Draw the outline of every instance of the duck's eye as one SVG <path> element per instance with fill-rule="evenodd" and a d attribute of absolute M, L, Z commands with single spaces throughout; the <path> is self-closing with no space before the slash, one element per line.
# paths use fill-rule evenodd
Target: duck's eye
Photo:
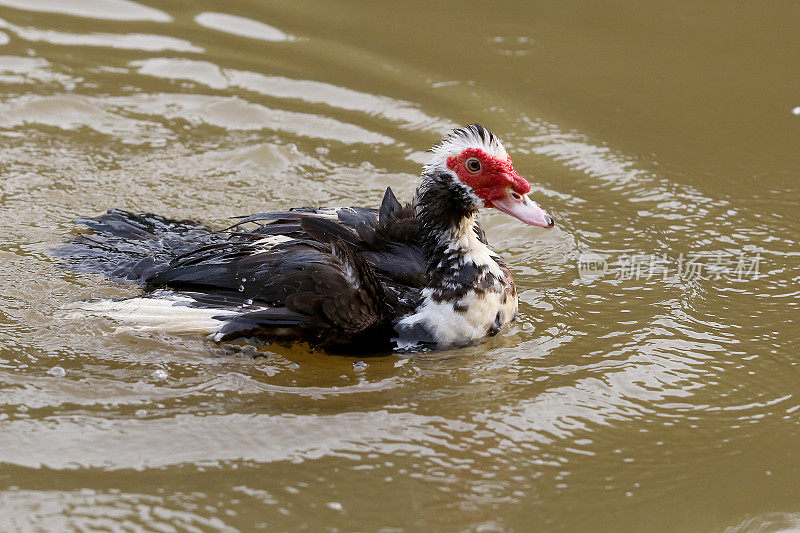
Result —
<path fill-rule="evenodd" d="M 481 169 L 481 162 L 475 158 L 471 158 L 466 161 L 465 165 L 468 171 L 474 173 L 478 173 Z"/>

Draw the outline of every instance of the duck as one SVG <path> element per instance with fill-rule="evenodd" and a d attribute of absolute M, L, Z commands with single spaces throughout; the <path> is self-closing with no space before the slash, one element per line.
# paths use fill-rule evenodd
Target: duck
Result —
<path fill-rule="evenodd" d="M 99 217 L 74 219 L 89 228 L 54 250 L 62 265 L 74 271 L 100 274 L 118 283 L 140 285 L 142 294 L 131 298 L 85 300 L 75 304 L 82 313 L 103 316 L 134 330 L 203 333 L 217 342 L 253 339 L 279 343 L 304 342 L 313 347 L 406 350 L 421 348 L 441 349 L 474 344 L 499 333 L 518 316 L 518 295 L 510 270 L 501 257 L 490 248 L 477 216 L 484 209 L 497 209 L 528 225 L 553 229 L 554 219 L 529 197 L 531 183 L 517 173 L 504 146 L 495 134 L 477 123 L 453 129 L 429 150 L 413 200 L 402 205 L 388 187 L 379 207 L 302 207 L 232 218 L 231 226 L 218 231 L 196 221 L 171 219 L 159 215 L 112 209 Z"/>

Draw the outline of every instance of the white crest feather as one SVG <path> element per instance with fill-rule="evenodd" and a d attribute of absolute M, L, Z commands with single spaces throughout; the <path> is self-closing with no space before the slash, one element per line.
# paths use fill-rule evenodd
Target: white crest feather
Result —
<path fill-rule="evenodd" d="M 508 153 L 500 141 L 492 132 L 478 124 L 471 124 L 464 127 L 454 129 L 441 141 L 429 150 L 430 156 L 424 166 L 424 173 L 441 172 L 448 172 L 447 161 L 448 157 L 457 156 L 467 148 L 481 148 L 488 154 L 503 160 L 508 159 Z"/>

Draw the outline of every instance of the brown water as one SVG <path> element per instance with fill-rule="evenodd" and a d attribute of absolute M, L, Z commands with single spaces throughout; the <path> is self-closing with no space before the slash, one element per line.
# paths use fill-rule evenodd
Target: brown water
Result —
<path fill-rule="evenodd" d="M 171 1 L 137 4 L 123 0 L 0 0 L 0 490 L 0 530 L 32 531 L 437 530 L 503 531 L 799 531 L 800 525 L 800 381 L 798 309 L 800 273 L 800 38 L 797 3 L 618 2 L 609 4 L 539 2 Z M 198 337 L 124 332 L 105 320 L 75 318 L 67 307 L 78 298 L 135 295 L 136 290 L 59 269 L 46 251 L 75 233 L 72 216 L 98 214 L 112 206 L 224 224 L 229 216 L 299 205 L 377 205 L 387 185 L 407 200 L 415 187 L 421 154 L 451 126 L 476 121 L 486 124 L 504 140 L 518 170 L 534 182 L 534 196 L 558 221 L 548 234 L 493 212 L 482 217 L 492 243 L 511 265 L 521 296 L 520 317 L 510 330 L 480 346 L 438 353 L 360 360 L 293 349 L 220 346 Z"/>

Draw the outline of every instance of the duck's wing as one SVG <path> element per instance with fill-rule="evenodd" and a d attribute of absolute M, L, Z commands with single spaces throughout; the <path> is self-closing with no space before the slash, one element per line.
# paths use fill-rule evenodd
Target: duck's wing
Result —
<path fill-rule="evenodd" d="M 242 255 L 243 249 L 235 245 L 211 257 L 186 259 L 150 278 L 151 285 L 158 288 L 141 297 L 114 301 L 83 302 L 76 307 L 90 314 L 107 316 L 137 330 L 190 331 L 211 334 L 216 340 L 244 336 L 257 336 L 305 340 L 312 344 L 346 344 L 368 329 L 385 329 L 391 318 L 396 299 L 386 293 L 369 265 L 346 243 L 334 239 L 331 243 L 310 244 L 297 241 L 273 252 Z M 263 261 L 253 262 L 259 255 L 264 255 Z M 245 271 L 247 276 L 235 277 Z"/>
<path fill-rule="evenodd" d="M 418 222 L 412 206 L 399 204 L 391 189 L 387 188 L 380 209 L 352 208 L 300 208 L 281 212 L 261 213 L 241 218 L 235 225 L 229 228 L 237 238 L 253 240 L 254 236 L 272 237 L 283 242 L 289 239 L 307 239 L 325 243 L 330 236 L 334 236 L 349 244 L 364 257 L 383 283 L 402 290 L 403 288 L 420 289 L 427 283 L 427 268 L 418 236 Z"/>
<path fill-rule="evenodd" d="M 300 337 L 312 343 L 328 344 L 345 343 L 369 329 L 384 326 L 395 312 L 396 299 L 386 292 L 370 266 L 350 245 L 332 237 L 328 246 L 319 248 L 300 243 L 289 246 L 282 252 L 274 252 L 284 257 L 270 268 L 260 269 L 253 274 L 255 283 L 250 290 L 264 308 L 230 317 L 216 333 L 218 339 L 234 336 L 266 334 L 276 336 Z M 304 247 L 309 248 L 299 254 L 292 253 Z"/>

